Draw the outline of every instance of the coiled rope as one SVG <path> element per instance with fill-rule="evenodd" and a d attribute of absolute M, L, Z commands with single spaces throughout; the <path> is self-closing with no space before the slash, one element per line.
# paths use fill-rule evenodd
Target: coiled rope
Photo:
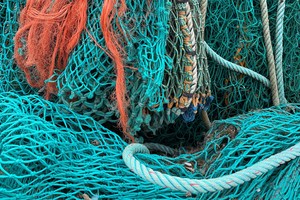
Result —
<path fill-rule="evenodd" d="M 208 179 L 200 179 L 202 180 L 183 178 L 172 176 L 155 171 L 148 167 L 147 167 L 134 157 L 134 154 L 139 153 L 149 153 L 149 151 L 145 145 L 133 143 L 127 146 L 123 152 L 123 159 L 125 163 L 131 170 L 144 179 L 149 181 L 155 184 L 175 190 L 177 190 L 185 192 L 189 192 L 194 194 L 220 191 L 234 187 L 235 187 L 253 179 L 289 161 L 294 159 L 300 155 L 300 143 L 297 144 L 279 153 L 272 156 L 249 167 L 232 174 L 216 178 Z"/>

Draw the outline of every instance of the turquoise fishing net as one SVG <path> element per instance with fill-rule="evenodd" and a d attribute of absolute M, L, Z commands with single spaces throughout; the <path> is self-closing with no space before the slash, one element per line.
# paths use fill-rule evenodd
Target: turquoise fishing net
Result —
<path fill-rule="evenodd" d="M 84 194 L 101 198 L 115 199 L 120 197 L 129 198 L 138 198 L 151 197 L 162 198 L 171 197 L 175 198 L 180 197 L 181 192 L 172 192 L 168 189 L 162 189 L 137 177 L 127 168 L 122 159 L 122 151 L 126 144 L 117 134 L 105 128 L 91 117 L 77 114 L 64 105 L 57 104 L 46 101 L 35 95 L 22 96 L 12 93 L 1 93 L 0 98 L 0 107 L 1 111 L 0 122 L 0 199 L 12 198 L 23 199 L 78 199 Z"/>
<path fill-rule="evenodd" d="M 1 199 L 14 198 L 26 199 L 30 198 L 47 199 L 79 199 L 84 194 L 96 198 L 155 198 L 183 198 L 190 195 L 181 192 L 174 192 L 149 183 L 139 178 L 124 164 L 121 154 L 126 144 L 117 134 L 105 128 L 91 117 L 75 113 L 64 105 L 49 102 L 35 95 L 20 96 L 14 93 L 1 93 L 0 98 L 0 108 L 2 112 L 0 116 L 0 142 L 0 195 Z M 150 155 L 141 154 L 137 157 L 156 170 L 183 177 L 194 178 L 212 178 L 235 172 L 288 148 L 298 142 L 300 138 L 300 105 L 290 105 L 262 110 L 221 121 L 215 122 L 212 129 L 207 133 L 204 145 L 200 145 L 196 153 L 187 154 L 183 153 L 178 157 L 172 158 L 152 154 Z M 297 188 L 300 184 L 299 175 L 299 160 L 298 158 L 249 182 L 237 187 L 223 192 L 205 194 L 197 196 L 208 199 L 225 199 L 238 197 L 242 199 L 267 198 L 272 197 L 279 199 L 284 196 L 295 200 L 300 194 Z M 184 163 L 189 161 L 193 166 L 194 172 L 187 170 Z"/>
<path fill-rule="evenodd" d="M 129 113 L 129 124 L 132 134 L 144 132 L 156 135 L 162 135 L 158 129 L 163 128 L 176 121 L 176 126 L 182 126 L 182 119 L 177 108 L 167 109 L 166 105 L 172 97 L 179 97 L 182 92 L 183 77 L 182 56 L 184 54 L 182 34 L 179 29 L 177 3 L 163 0 L 137 2 L 127 1 L 128 11 L 124 18 L 119 19 L 122 29 L 126 33 L 124 39 L 124 47 L 127 53 L 126 70 L 128 96 L 130 100 Z M 103 50 L 96 45 L 92 38 L 101 46 L 106 49 L 99 22 L 99 16 L 101 12 L 102 0 L 89 2 L 87 29 L 82 35 L 80 42 L 70 56 L 69 62 L 65 70 L 57 75 L 57 85 L 59 89 L 57 101 L 65 104 L 78 113 L 88 115 L 101 123 L 110 122 L 116 122 L 119 114 L 116 108 L 114 95 L 115 81 L 114 67 L 110 59 Z M 209 0 L 205 26 L 205 41 L 220 55 L 228 60 L 245 66 L 268 77 L 266 52 L 263 40 L 259 1 L 244 2 L 227 0 L 223 2 Z M 226 118 L 258 108 L 262 108 L 271 106 L 270 90 L 251 78 L 229 71 L 208 58 L 209 64 L 210 78 L 208 71 L 200 76 L 206 80 L 199 81 L 198 91 L 206 90 L 201 88 L 210 88 L 215 98 L 209 112 L 211 120 Z M 9 0 L 1 4 L 1 17 L 5 22 L 1 24 L 3 32 L 1 36 L 1 85 L 4 91 L 14 91 L 27 94 L 37 92 L 28 86 L 22 73 L 14 63 L 13 56 L 13 38 L 18 26 L 18 14 L 25 1 L 17 1 Z M 299 12 L 300 6 L 298 1 L 287 1 L 284 22 L 284 48 L 283 67 L 286 98 L 290 102 L 299 102 L 300 95 L 299 74 Z M 197 38 L 201 40 L 200 32 L 202 16 L 199 12 L 200 6 L 199 1 L 191 1 L 194 25 Z M 276 2 L 268 1 L 271 33 L 272 39 L 275 39 Z M 198 43 L 199 54 L 198 63 L 199 67 L 206 67 L 201 57 L 201 42 Z M 197 124 L 201 124 L 202 118 L 198 115 Z"/>
<path fill-rule="evenodd" d="M 253 70 L 269 78 L 266 51 L 263 35 L 259 1 L 230 1 L 232 0 L 219 1 L 209 0 L 205 26 L 205 40 L 209 46 L 225 59 Z M 265 108 L 271 106 L 271 91 L 262 84 L 255 80 L 247 76 L 242 75 L 224 68 L 208 57 L 211 80 L 211 86 L 212 94 L 215 98 L 208 112 L 211 120 L 225 119 L 229 117 L 248 112 L 257 109 Z M 285 95 L 288 101 L 292 103 L 300 102 L 300 55 L 299 42 L 300 24 L 300 1 L 286 1 L 286 9 L 284 19 L 283 44 L 283 72 L 285 91 Z M 202 117 L 197 115 L 195 121 L 190 123 L 186 123 L 180 118 L 177 119 L 174 125 L 161 128 L 155 134 L 160 136 L 154 138 L 156 142 L 170 145 L 179 146 L 183 144 L 196 144 L 204 138 L 197 131 L 204 132 L 205 128 L 202 123 Z M 277 14 L 277 1 L 268 1 L 271 36 L 275 43 L 276 12 Z"/>
<path fill-rule="evenodd" d="M 129 1 L 127 5 L 128 9 L 124 18 L 120 23 L 125 33 L 129 38 L 124 39 L 125 49 L 127 53 L 126 72 L 128 96 L 130 101 L 129 114 L 129 125 L 133 134 L 141 129 L 142 125 L 154 130 L 162 125 L 150 123 L 151 118 L 149 114 L 143 114 L 145 108 L 157 112 L 163 112 L 163 105 L 167 100 L 164 94 L 166 89 L 162 84 L 165 68 L 171 68 L 171 58 L 167 56 L 165 48 L 166 44 L 170 3 L 164 0 L 159 0 L 149 4 L 145 1 L 141 2 L 133 2 Z M 102 49 L 98 47 L 92 37 L 96 40 L 99 45 L 105 48 L 105 43 L 101 31 L 99 19 L 101 12 L 102 0 L 91 2 L 88 9 L 88 14 L 87 29 L 90 33 L 87 32 L 83 33 L 80 43 L 73 52 L 70 60 L 65 70 L 58 78 L 58 82 L 59 92 L 58 96 L 60 101 L 66 104 L 75 111 L 82 114 L 88 115 L 101 122 L 115 122 L 118 116 L 114 98 L 115 78 L 114 67 L 110 59 Z M 143 17 L 148 14 L 148 18 Z"/>
<path fill-rule="evenodd" d="M 209 45 L 213 49 L 224 58 L 237 64 L 241 64 L 244 62 L 245 67 L 253 70 L 269 78 L 266 51 L 263 35 L 261 15 L 259 1 L 238 1 L 227 0 L 223 1 L 209 1 L 205 33 L 205 40 Z M 215 119 L 225 118 L 246 112 L 253 109 L 262 108 L 271 106 L 270 90 L 251 78 L 230 71 L 216 64 L 209 59 L 209 63 L 212 80 L 212 88 L 215 99 L 211 108 L 210 114 Z M 289 102 L 299 102 L 300 98 L 300 85 L 299 78 L 300 72 L 299 61 L 299 47 L 300 17 L 299 13 L 300 9 L 300 2 L 287 0 L 284 19 L 283 42 L 283 71 L 286 97 Z M 271 36 L 273 43 L 273 50 L 275 53 L 275 35 L 277 8 L 278 1 L 267 1 L 270 24 Z M 237 54 L 239 47 L 242 50 Z"/>
<path fill-rule="evenodd" d="M 180 177 L 202 179 L 215 178 L 231 174 L 246 168 L 273 155 L 289 148 L 299 142 L 300 136 L 300 109 L 299 104 L 291 104 L 287 106 L 273 107 L 267 109 L 259 110 L 224 120 L 215 121 L 212 127 L 205 135 L 204 140 L 195 148 L 183 151 L 182 152 L 187 153 L 175 158 L 168 158 L 155 155 L 138 155 L 138 159 L 144 161 L 145 164 L 151 168 L 160 166 L 161 172 Z M 300 181 L 299 177 L 300 173 L 300 158 L 296 159 L 282 165 L 248 182 L 233 188 L 219 192 L 202 194 L 196 197 L 200 199 L 298 199 L 300 195 L 299 187 Z M 183 164 L 189 162 L 192 166 L 190 170 Z M 190 171 L 189 175 L 186 171 Z"/>
<path fill-rule="evenodd" d="M 59 93 L 52 103 L 37 96 L 39 92 L 28 85 L 24 75 L 15 63 L 13 57 L 14 36 L 18 28 L 18 16 L 26 0 L 7 0 L 0 3 L 0 172 L 0 199 L 17 198 L 72 199 L 81 198 L 82 194 L 102 198 L 153 198 L 162 199 L 194 197 L 182 192 L 176 192 L 153 185 L 139 178 L 125 166 L 120 155 L 126 145 L 119 135 L 116 124 L 119 115 L 115 103 L 115 74 L 113 62 L 102 49 L 106 49 L 99 21 L 103 0 L 89 1 L 87 30 L 82 33 L 81 40 L 70 56 L 68 64 L 65 70 L 56 74 Z M 209 131 L 203 126 L 202 117 L 198 114 L 193 122 L 185 123 L 178 108 L 167 109 L 167 105 L 172 97 L 181 96 L 184 77 L 182 56 L 185 52 L 178 22 L 177 5 L 175 1 L 161 0 L 146 1 L 127 1 L 128 10 L 124 18 L 118 18 L 126 37 L 122 35 L 126 56 L 126 84 L 130 101 L 129 112 L 131 132 L 138 135 L 140 141 L 161 143 L 181 149 L 182 155 L 176 158 L 170 158 L 157 155 L 138 155 L 138 158 L 154 169 L 170 174 L 190 178 L 213 178 L 232 173 L 251 165 L 291 146 L 299 141 L 300 125 L 299 105 L 293 104 L 286 106 L 263 109 L 271 106 L 271 91 L 260 83 L 249 77 L 227 70 L 208 57 L 208 67 L 201 53 L 202 43 L 198 43 L 198 67 L 203 69 L 197 90 L 203 92 L 210 87 L 215 98 L 208 113 L 212 121 L 217 120 Z M 261 15 L 259 1 L 209 0 L 205 26 L 205 40 L 209 46 L 225 59 L 253 70 L 268 77 L 268 71 L 265 45 L 263 41 Z M 221 192 L 198 195 L 197 198 L 212 199 L 300 199 L 299 184 L 299 157 L 244 185 Z M 300 20 L 300 2 L 287 0 L 284 20 L 283 59 L 283 69 L 286 99 L 291 103 L 300 103 L 300 50 L 299 46 Z M 275 31 L 277 2 L 268 0 L 271 37 L 275 42 Z M 201 27 L 202 19 L 199 10 L 201 1 L 190 1 L 195 29 Z M 193 163 L 194 172 L 188 171 L 183 162 Z M 201 33 L 196 31 L 197 38 L 201 41 Z M 99 48 L 96 42 L 103 48 Z"/>
<path fill-rule="evenodd" d="M 14 91 L 21 94 L 27 94 L 34 93 L 36 90 L 30 87 L 26 80 L 25 76 L 15 63 L 13 58 L 14 52 L 14 41 L 13 41 L 15 34 L 17 31 L 19 26 L 18 23 L 19 14 L 21 9 L 24 5 L 25 1 L 14 1 L 11 0 L 7 1 L 0 2 L 0 61 L 0 91 Z"/>

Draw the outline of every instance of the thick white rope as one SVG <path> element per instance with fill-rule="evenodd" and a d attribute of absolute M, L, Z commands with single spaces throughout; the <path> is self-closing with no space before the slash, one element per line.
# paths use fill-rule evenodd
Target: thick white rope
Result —
<path fill-rule="evenodd" d="M 279 101 L 278 90 L 276 74 L 275 62 L 274 57 L 271 39 L 270 33 L 269 26 L 268 9 L 266 0 L 260 0 L 261 11 L 262 19 L 263 31 L 266 48 L 267 53 L 267 57 L 269 66 L 269 72 L 271 88 L 273 104 L 274 105 L 276 106 L 279 105 Z"/>
<path fill-rule="evenodd" d="M 186 6 L 187 20 L 187 24 L 191 35 L 189 36 L 191 37 L 192 49 L 195 53 L 196 51 L 196 42 L 194 28 L 192 16 L 191 8 L 189 3 L 187 1 Z M 193 59 L 193 68 L 192 72 L 193 76 L 193 80 L 191 88 L 191 93 L 194 93 L 196 90 L 198 79 L 197 59 L 196 57 L 198 56 L 194 55 L 192 59 Z"/>
<path fill-rule="evenodd" d="M 199 180 L 195 179 L 182 178 L 161 173 L 162 172 L 155 171 L 148 167 L 143 164 L 134 157 L 134 154 L 139 153 L 149 153 L 147 147 L 141 144 L 131 144 L 127 146 L 123 152 L 123 159 L 126 165 L 135 173 L 144 179 L 149 181 L 160 186 L 169 188 L 173 190 L 179 190 L 185 192 L 189 192 L 195 194 L 201 193 L 222 191 L 222 190 L 231 188 L 242 184 L 263 174 L 264 174 L 273 169 L 300 156 L 300 143 L 299 143 L 279 153 L 272 156 L 249 167 L 232 174 L 216 178 L 207 179 L 203 179 Z"/>

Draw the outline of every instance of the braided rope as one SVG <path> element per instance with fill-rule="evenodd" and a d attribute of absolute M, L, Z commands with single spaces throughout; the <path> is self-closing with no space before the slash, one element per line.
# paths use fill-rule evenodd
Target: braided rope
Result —
<path fill-rule="evenodd" d="M 176 150 L 172 148 L 161 144 L 155 143 L 145 143 L 144 145 L 150 150 L 155 150 L 163 152 L 172 156 L 175 156 L 179 154 L 180 153 Z"/>
<path fill-rule="evenodd" d="M 195 37 L 194 28 L 191 9 L 189 3 L 186 3 L 187 22 L 187 24 L 190 32 L 191 46 L 192 49 L 195 53 L 196 51 L 196 41 Z M 197 66 L 197 62 L 196 55 L 194 55 L 192 59 L 193 59 L 193 64 L 192 69 L 193 67 L 192 72 L 193 80 L 191 88 L 191 93 L 194 93 L 196 90 L 198 79 Z"/>
<path fill-rule="evenodd" d="M 202 121 L 203 121 L 206 128 L 209 129 L 212 127 L 212 124 L 208 116 L 207 111 L 203 110 L 201 111 Z"/>
<path fill-rule="evenodd" d="M 230 188 L 235 187 L 253 179 L 295 158 L 300 156 L 300 142 L 286 150 L 272 156 L 249 167 L 239 171 L 230 175 L 226 175 L 222 177 L 207 179 L 198 180 L 194 179 L 183 178 L 172 176 L 155 171 L 147 167 L 135 158 L 133 154 L 140 153 L 148 153 L 149 155 L 149 150 L 145 146 L 141 144 L 131 144 L 126 147 L 123 152 L 123 159 L 125 163 L 131 170 L 144 179 L 149 181 L 155 184 L 172 189 L 186 192 L 190 192 L 194 194 L 219 191 Z"/>
<path fill-rule="evenodd" d="M 192 15 L 190 6 L 188 1 L 186 2 L 177 4 L 178 8 L 178 13 L 180 25 L 180 28 L 183 34 L 184 38 L 184 46 L 186 51 L 185 56 L 186 60 L 184 68 L 185 68 L 184 73 L 185 78 L 184 79 L 183 95 L 180 97 L 179 102 L 179 108 L 183 111 L 189 108 L 190 105 L 192 101 L 192 97 L 196 90 L 197 85 L 198 81 L 197 60 L 196 55 L 196 45 L 195 32 L 194 32 Z"/>
<path fill-rule="evenodd" d="M 201 3 L 201 11 L 200 11 L 202 15 L 202 20 L 204 25 L 202 27 L 202 37 L 204 41 L 205 24 L 206 18 L 206 17 L 208 2 L 208 0 L 202 0 Z"/>
<path fill-rule="evenodd" d="M 262 21 L 264 38 L 267 52 L 267 57 L 269 66 L 270 80 L 272 95 L 273 104 L 276 106 L 277 105 L 279 105 L 278 89 L 277 85 L 276 72 L 275 66 L 274 57 L 271 40 L 270 32 L 269 28 L 268 9 L 266 0 L 260 0 L 261 11 L 262 17 Z"/>
<path fill-rule="evenodd" d="M 278 3 L 277 17 L 276 32 L 276 41 L 275 54 L 275 58 L 276 66 L 275 64 L 276 69 L 277 85 L 278 83 L 279 100 L 281 104 L 286 104 L 287 102 L 285 98 L 284 89 L 283 73 L 282 69 L 282 65 L 283 45 L 283 23 L 285 8 L 285 0 L 279 0 Z"/>
<path fill-rule="evenodd" d="M 270 81 L 265 77 L 254 71 L 247 68 L 242 67 L 229 61 L 228 61 L 220 56 L 210 48 L 208 44 L 205 42 L 204 41 L 204 45 L 209 56 L 213 58 L 216 62 L 225 67 L 231 70 L 247 75 L 263 83 L 265 86 L 270 87 Z"/>
<path fill-rule="evenodd" d="M 207 13 L 208 0 L 202 0 L 201 3 L 200 11 L 202 16 L 202 24 L 201 28 L 202 42 L 204 42 L 205 30 L 206 13 Z M 207 128 L 209 129 L 210 128 L 212 124 L 210 120 L 206 111 L 204 110 L 202 110 L 201 115 L 202 115 L 202 119 L 206 127 Z M 202 44 L 201 55 L 203 60 L 204 66 L 206 66 L 208 67 L 206 51 L 205 52 L 205 48 Z M 208 79 L 210 82 L 210 77 L 208 77 Z M 209 88 L 208 88 L 209 91 L 211 89 Z M 207 68 L 204 70 L 208 70 Z M 209 87 L 210 87 L 210 83 L 209 83 Z M 210 91 L 209 92 L 210 94 Z"/>

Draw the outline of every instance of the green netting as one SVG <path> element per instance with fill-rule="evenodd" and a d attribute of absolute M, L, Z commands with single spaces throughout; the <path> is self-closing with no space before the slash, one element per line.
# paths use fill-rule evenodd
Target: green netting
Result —
<path fill-rule="evenodd" d="M 86 193 L 89 197 L 109 198 L 155 198 L 184 198 L 187 194 L 180 192 L 172 192 L 168 189 L 164 189 L 142 180 L 126 167 L 121 156 L 122 151 L 126 145 L 117 134 L 108 130 L 90 117 L 76 114 L 65 106 L 46 101 L 35 95 L 19 96 L 13 93 L 1 93 L 0 98 L 0 108 L 2 112 L 0 116 L 0 145 L 1 149 L 0 172 L 0 198 L 41 199 L 75 199 Z M 139 158 L 156 170 L 161 170 L 166 173 L 191 178 L 212 178 L 235 172 L 266 158 L 297 143 L 300 138 L 300 105 L 289 105 L 288 107 L 272 108 L 251 113 L 222 121 L 216 122 L 206 136 L 206 144 L 195 154 L 183 154 L 176 158 L 169 158 L 156 155 L 139 155 Z M 300 194 L 297 189 L 300 183 L 299 176 L 299 159 L 296 159 L 248 183 L 223 192 L 197 196 L 206 199 L 226 199 L 230 198 L 249 199 L 281 199 L 285 197 L 289 199 L 298 199 Z M 193 164 L 194 173 L 185 168 L 184 161 Z"/>
<path fill-rule="evenodd" d="M 25 76 L 20 69 L 16 66 L 13 58 L 14 52 L 14 43 L 13 39 L 19 27 L 18 22 L 19 14 L 23 5 L 25 1 L 14 1 L 8 0 L 10 1 L 6 1 L 0 2 L 0 62 L 0 91 L 13 91 L 17 92 L 21 94 L 25 94 L 34 93 L 35 90 L 30 87 L 26 80 Z"/>
<path fill-rule="evenodd" d="M 210 0 L 208 3 L 208 8 L 205 27 L 205 40 L 209 46 L 225 59 L 253 70 L 269 78 L 268 73 L 266 51 L 264 43 L 262 28 L 261 15 L 259 1 L 218 1 Z M 223 119 L 250 111 L 271 106 L 271 93 L 269 89 L 257 81 L 249 77 L 228 70 L 216 63 L 208 57 L 211 80 L 211 86 L 212 94 L 215 98 L 208 113 L 212 120 Z M 289 102 L 300 102 L 300 83 L 299 79 L 300 71 L 299 43 L 300 21 L 299 15 L 300 5 L 299 1 L 286 1 L 286 9 L 284 19 L 284 32 L 283 45 L 284 49 L 283 58 L 283 68 L 285 92 L 286 97 Z M 202 137 L 194 130 L 205 131 L 201 116 L 197 115 L 195 121 L 187 124 L 179 117 L 174 126 L 164 127 L 156 132 L 159 137 L 155 138 L 155 142 L 171 145 L 184 143 L 187 144 L 201 142 Z M 272 38 L 275 42 L 275 33 L 277 1 L 268 1 L 271 33 Z M 172 140 L 169 144 L 168 140 Z"/>
<path fill-rule="evenodd" d="M 171 59 L 165 56 L 166 50 L 162 47 L 166 45 L 167 32 L 168 26 L 168 11 L 165 7 L 170 7 L 166 0 L 162 0 L 148 5 L 146 1 L 137 3 L 128 4 L 128 11 L 125 17 L 126 21 L 122 22 L 122 27 L 126 27 L 126 32 L 130 37 L 125 48 L 128 55 L 127 72 L 127 88 L 130 93 L 129 124 L 132 129 L 133 134 L 140 129 L 142 123 L 154 129 L 155 126 L 149 124 L 150 115 L 142 115 L 143 108 L 147 107 L 149 108 L 158 105 L 154 110 L 159 111 L 163 111 L 163 103 L 168 102 L 164 95 L 164 88 L 161 84 L 163 79 L 164 71 L 164 67 L 171 67 Z M 116 121 L 116 107 L 114 103 L 115 74 L 111 61 L 103 50 L 98 47 L 91 37 L 94 37 L 101 46 L 105 46 L 104 40 L 100 31 L 99 17 L 101 13 L 102 0 L 93 2 L 89 5 L 87 29 L 90 33 L 84 33 L 80 43 L 74 51 L 68 65 L 63 73 L 58 77 L 59 93 L 60 100 L 64 103 L 69 105 L 72 109 L 79 113 L 85 114 L 93 117 L 101 122 L 112 121 Z M 143 15 L 149 13 L 148 19 Z"/>
<path fill-rule="evenodd" d="M 202 179 L 215 178 L 230 174 L 246 168 L 273 155 L 291 147 L 299 142 L 300 136 L 300 109 L 299 104 L 289 105 L 290 106 L 273 107 L 269 109 L 260 110 L 225 120 L 215 121 L 212 128 L 205 135 L 204 141 L 195 148 L 184 152 L 192 154 L 184 154 L 176 158 L 172 158 L 160 157 L 156 155 L 141 155 L 137 157 L 144 161 L 151 169 L 160 166 L 161 171 L 168 174 L 181 177 Z M 220 192 L 209 193 L 196 196 L 201 199 L 298 199 L 300 195 L 299 187 L 300 181 L 299 177 L 300 173 L 300 158 L 296 159 L 280 166 L 257 178 L 231 189 Z M 181 168 L 186 161 L 191 164 L 190 174 L 186 174 L 187 166 L 185 170 Z"/>
<path fill-rule="evenodd" d="M 217 53 L 227 60 L 237 63 L 253 70 L 269 78 L 268 73 L 266 50 L 264 43 L 261 18 L 260 5 L 258 0 L 252 1 L 238 1 L 227 0 L 223 1 L 209 1 L 206 25 L 206 34 L 205 40 Z M 225 118 L 238 114 L 244 113 L 252 109 L 262 108 L 271 106 L 270 95 L 270 91 L 261 84 L 251 78 L 237 74 L 229 71 L 209 60 L 210 70 L 213 84 L 212 88 L 215 99 L 211 112 L 212 117 L 216 119 Z M 283 59 L 283 67 L 285 90 L 286 97 L 289 102 L 299 102 L 300 87 L 299 80 L 300 69 L 299 64 L 299 39 L 298 35 L 300 30 L 299 21 L 300 2 L 296 1 L 292 1 L 286 0 L 286 9 L 284 18 L 283 43 L 284 50 Z M 275 49 L 275 33 L 277 9 L 278 1 L 267 1 L 269 14 L 271 35 L 273 42 L 273 49 Z M 238 51 L 239 47 L 242 50 Z"/>
<path fill-rule="evenodd" d="M 185 146 L 185 152 L 198 152 L 193 154 L 183 154 L 177 158 L 169 158 L 156 155 L 138 155 L 138 157 L 154 169 L 170 174 L 190 178 L 210 178 L 217 177 L 240 170 L 291 146 L 299 141 L 300 127 L 299 105 L 293 104 L 286 106 L 263 109 L 271 106 L 271 92 L 264 85 L 249 77 L 229 71 L 208 57 L 208 66 L 203 52 L 202 39 L 223 58 L 253 70 L 268 77 L 268 67 L 262 29 L 261 15 L 259 1 L 209 0 L 205 24 L 205 38 L 201 34 L 201 30 L 204 26 L 203 17 L 200 13 L 201 1 L 190 0 L 193 25 L 197 42 L 196 55 L 198 75 L 196 93 L 204 94 L 211 90 L 215 98 L 208 113 L 212 120 L 227 119 L 222 121 L 215 121 L 212 128 L 207 132 L 202 123 L 202 118 L 198 113 L 194 122 L 186 123 L 180 115 L 182 111 L 175 106 L 168 108 L 169 103 L 183 94 L 185 81 L 191 77 L 183 71 L 185 66 L 193 63 L 184 57 L 192 50 L 186 47 L 178 12 L 181 8 L 175 0 L 127 1 L 128 10 L 123 18 L 117 17 L 124 33 L 119 36 L 127 54 L 126 63 L 126 83 L 130 102 L 129 111 L 131 134 L 138 134 L 139 140 L 162 143 L 178 148 Z M 114 95 L 115 83 L 114 64 L 96 42 L 106 49 L 99 22 L 103 0 L 89 0 L 87 30 L 82 33 L 80 42 L 71 54 L 66 70 L 57 75 L 57 84 L 59 91 L 54 104 L 36 96 L 39 92 L 28 85 L 23 73 L 16 65 L 13 58 L 14 35 L 18 29 L 18 16 L 26 0 L 7 0 L 0 3 L 0 167 L 0 198 L 40 199 L 75 199 L 86 193 L 89 197 L 112 198 L 154 198 L 158 199 L 183 198 L 190 195 L 153 185 L 137 177 L 127 168 L 122 160 L 121 155 L 126 143 L 114 132 L 118 116 Z M 196 196 L 205 199 L 300 199 L 299 187 L 300 181 L 299 157 L 254 180 L 232 189 L 217 193 L 210 193 Z M 291 103 L 300 103 L 300 50 L 299 46 L 300 20 L 300 1 L 287 0 L 284 20 L 283 57 L 283 69 L 286 99 Z M 277 2 L 268 0 L 271 37 L 275 42 L 275 33 Z M 183 162 L 191 162 L 194 167 L 194 172 L 188 171 Z"/>
<path fill-rule="evenodd" d="M 128 58 L 126 63 L 128 67 L 126 71 L 128 94 L 131 103 L 129 110 L 131 132 L 134 134 L 138 131 L 160 133 L 156 130 L 176 120 L 181 113 L 175 106 L 171 109 L 166 108 L 166 103 L 174 98 L 179 98 L 182 93 L 184 77 L 184 51 L 183 37 L 178 20 L 178 6 L 176 2 L 164 0 L 156 0 L 151 2 L 145 1 L 139 2 L 127 1 L 128 10 L 124 18 L 119 19 L 125 34 L 124 43 Z M 59 90 L 58 96 L 60 101 L 79 113 L 91 116 L 102 123 L 109 121 L 114 123 L 118 116 L 114 100 L 115 75 L 112 63 L 106 54 L 96 45 L 91 36 L 105 49 L 105 44 L 101 34 L 99 19 L 101 12 L 102 0 L 89 2 L 87 30 L 91 33 L 83 32 L 80 43 L 73 52 L 65 71 L 57 79 Z M 219 54 L 226 59 L 242 65 L 268 77 L 266 53 L 263 40 L 259 1 L 247 2 L 226 0 L 225 2 L 209 1 L 205 27 L 205 41 Z M 209 113 L 212 119 L 219 119 L 241 114 L 253 109 L 266 107 L 270 106 L 270 91 L 255 80 L 228 70 L 218 65 L 209 58 L 209 69 L 211 76 L 206 72 L 205 61 L 202 57 L 201 42 L 197 42 L 197 60 L 199 75 L 198 92 L 203 93 L 210 88 L 210 80 L 212 84 L 212 94 L 215 98 L 212 108 Z M 1 17 L 4 21 L 2 25 L 3 34 L 1 34 L 1 85 L 4 91 L 19 91 L 23 93 L 35 93 L 32 89 L 28 87 L 23 75 L 11 59 L 13 55 L 13 37 L 18 28 L 17 19 L 21 6 L 26 2 L 9 0 L 1 4 Z M 286 98 L 290 102 L 298 102 L 300 93 L 299 76 L 299 46 L 298 42 L 299 26 L 299 2 L 287 1 L 284 22 L 284 48 L 283 67 Z M 200 2 L 191 0 L 191 4 L 195 32 L 197 41 L 201 40 L 202 17 L 200 13 Z M 269 14 L 272 36 L 275 40 L 275 23 L 277 3 L 269 0 Z M 178 122 L 182 121 L 181 117 Z"/>
<path fill-rule="evenodd" d="M 100 199 L 107 198 L 115 199 L 120 198 L 166 198 L 170 197 L 177 198 L 183 195 L 179 192 L 172 192 L 168 189 L 162 189 L 135 176 L 125 165 L 122 159 L 122 151 L 126 145 L 118 135 L 105 128 L 90 117 L 77 114 L 63 105 L 55 104 L 33 95 L 25 96 L 19 96 L 13 93 L 1 93 L 0 98 L 0 179 L 0 199 L 7 199 L 15 198 L 20 199 L 79 199 L 80 195 L 87 194 L 91 197 L 98 195 Z"/>
<path fill-rule="evenodd" d="M 159 128 L 174 121 L 180 114 L 177 108 L 163 110 L 162 103 L 166 103 L 173 97 L 179 97 L 182 93 L 183 77 L 182 58 L 184 54 L 182 36 L 178 22 L 177 6 L 174 1 L 171 8 L 169 1 L 137 2 L 127 2 L 129 9 L 121 26 L 128 36 L 125 40 L 125 45 L 128 56 L 127 66 L 132 67 L 127 70 L 127 83 L 131 105 L 129 109 L 130 125 L 133 134 L 142 128 L 143 132 L 150 130 L 154 132 Z M 223 57 L 228 60 L 244 66 L 268 77 L 268 71 L 266 53 L 263 40 L 259 1 L 252 2 L 210 1 L 208 5 L 208 12 L 205 27 L 205 41 Z M 60 77 L 62 100 L 74 109 L 92 116 L 99 120 L 114 121 L 114 115 L 118 115 L 111 97 L 114 86 L 114 78 L 113 67 L 104 52 L 96 46 L 86 32 L 80 44 L 74 52 L 66 70 Z M 212 119 L 219 119 L 241 114 L 253 109 L 271 106 L 270 90 L 255 80 L 228 70 L 208 59 L 212 85 L 212 95 L 216 97 L 209 113 Z M 298 102 L 300 97 L 299 74 L 299 52 L 297 36 L 299 32 L 299 17 L 298 12 L 300 8 L 299 2 L 287 2 L 284 23 L 284 59 L 283 67 L 286 96 L 289 102 Z M 101 12 L 101 1 L 89 7 L 89 15 L 88 28 L 101 46 L 105 46 L 103 39 L 99 31 L 98 17 Z M 196 33 L 200 36 L 201 18 L 198 3 L 192 1 L 192 5 Z M 277 3 L 268 1 L 272 36 L 275 40 L 275 23 Z M 207 79 L 199 82 L 209 86 L 209 74 L 200 76 Z M 199 54 L 198 62 L 201 67 L 206 65 Z M 201 43 L 198 43 L 199 49 L 201 55 Z M 164 75 L 164 84 L 160 83 Z M 147 110 L 153 111 L 149 115 Z"/>

